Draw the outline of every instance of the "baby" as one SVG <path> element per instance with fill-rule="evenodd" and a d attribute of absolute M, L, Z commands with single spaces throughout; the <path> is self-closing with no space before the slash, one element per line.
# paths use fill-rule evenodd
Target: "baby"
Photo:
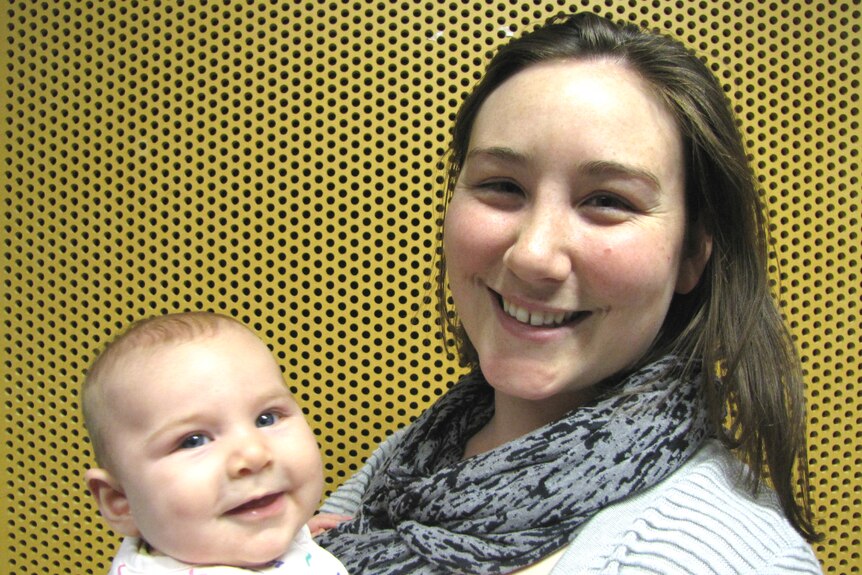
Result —
<path fill-rule="evenodd" d="M 125 538 L 111 567 L 110 575 L 177 573 L 211 574 L 240 572 L 347 574 L 339 561 L 312 541 L 307 524 L 319 502 L 323 487 L 322 463 L 315 438 L 285 383 L 281 371 L 266 345 L 243 325 L 227 317 L 202 311 L 156 317 L 141 321 L 110 344 L 88 371 L 83 390 L 83 412 L 99 467 L 86 470 L 85 481 L 107 523 Z"/>

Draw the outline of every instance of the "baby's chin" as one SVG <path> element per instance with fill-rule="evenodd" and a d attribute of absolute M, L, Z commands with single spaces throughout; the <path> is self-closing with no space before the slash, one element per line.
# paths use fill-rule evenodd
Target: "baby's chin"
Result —
<path fill-rule="evenodd" d="M 272 546 L 267 546 L 257 549 L 250 549 L 246 548 L 235 554 L 231 555 L 223 555 L 216 560 L 192 562 L 192 563 L 202 565 L 221 565 L 245 568 L 257 568 L 264 567 L 269 565 L 284 555 L 288 550 L 290 543 Z"/>
<path fill-rule="evenodd" d="M 201 549 L 188 550 L 178 549 L 172 549 L 167 554 L 151 548 L 151 554 L 169 556 L 177 560 L 191 565 L 208 566 L 227 566 L 245 568 L 259 568 L 269 565 L 287 552 L 294 538 L 285 540 L 281 536 L 274 540 L 265 542 L 257 541 L 244 545 L 233 553 L 229 547 L 223 547 L 212 553 L 201 552 Z"/>
<path fill-rule="evenodd" d="M 143 537 L 164 555 L 186 564 L 198 566 L 212 566 L 221 565 L 246 568 L 260 567 L 279 559 L 290 549 L 295 539 L 303 531 L 305 524 L 293 513 L 283 512 L 275 516 L 249 517 L 222 516 L 215 521 L 196 526 L 189 522 L 176 521 L 171 529 L 151 533 L 152 537 Z"/>

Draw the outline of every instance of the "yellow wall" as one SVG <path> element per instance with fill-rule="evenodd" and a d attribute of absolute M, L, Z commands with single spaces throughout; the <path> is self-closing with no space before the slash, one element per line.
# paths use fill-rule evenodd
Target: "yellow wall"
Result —
<path fill-rule="evenodd" d="M 0 328 L 2 384 L 0 571 L 11 573 L 105 573 L 117 538 L 102 526 L 79 481 L 90 456 L 77 408 L 82 372 L 101 344 L 129 321 L 155 313 L 202 308 L 226 311 L 251 324 L 276 351 L 324 449 L 328 490 L 336 486 L 385 435 L 431 402 L 458 371 L 436 340 L 428 274 L 434 255 L 440 173 L 437 167 L 453 112 L 497 45 L 560 10 L 581 7 L 660 28 L 680 37 L 708 59 L 734 101 L 769 202 L 781 299 L 804 357 L 810 398 L 810 441 L 815 505 L 826 540 L 815 548 L 828 573 L 860 572 L 862 385 L 859 362 L 860 238 L 860 0 L 788 2 L 651 1 L 613 2 L 321 2 L 209 0 L 17 1 L 0 5 L 0 222 Z"/>

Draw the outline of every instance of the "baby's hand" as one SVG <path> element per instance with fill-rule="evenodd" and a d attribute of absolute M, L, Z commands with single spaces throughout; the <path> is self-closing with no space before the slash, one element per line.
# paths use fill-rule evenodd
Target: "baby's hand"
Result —
<path fill-rule="evenodd" d="M 312 536 L 315 537 L 327 530 L 335 527 L 342 522 L 353 518 L 351 516 L 325 513 L 314 515 L 309 521 L 308 526 Z"/>

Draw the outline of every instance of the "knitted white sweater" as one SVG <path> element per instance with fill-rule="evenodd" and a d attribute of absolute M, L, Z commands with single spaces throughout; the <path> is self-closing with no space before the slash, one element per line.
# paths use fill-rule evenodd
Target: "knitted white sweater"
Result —
<path fill-rule="evenodd" d="M 665 480 L 649 489 L 606 508 L 583 525 L 575 538 L 550 571 L 550 575 L 703 574 L 729 575 L 736 574 L 821 574 L 822 570 L 811 548 L 784 518 L 774 492 L 765 488 L 753 496 L 740 484 L 746 467 L 716 441 L 709 441 L 693 458 Z M 396 432 L 369 457 L 367 464 L 324 502 L 321 512 L 353 515 L 357 509 L 373 473 L 385 460 L 402 434 Z"/>

